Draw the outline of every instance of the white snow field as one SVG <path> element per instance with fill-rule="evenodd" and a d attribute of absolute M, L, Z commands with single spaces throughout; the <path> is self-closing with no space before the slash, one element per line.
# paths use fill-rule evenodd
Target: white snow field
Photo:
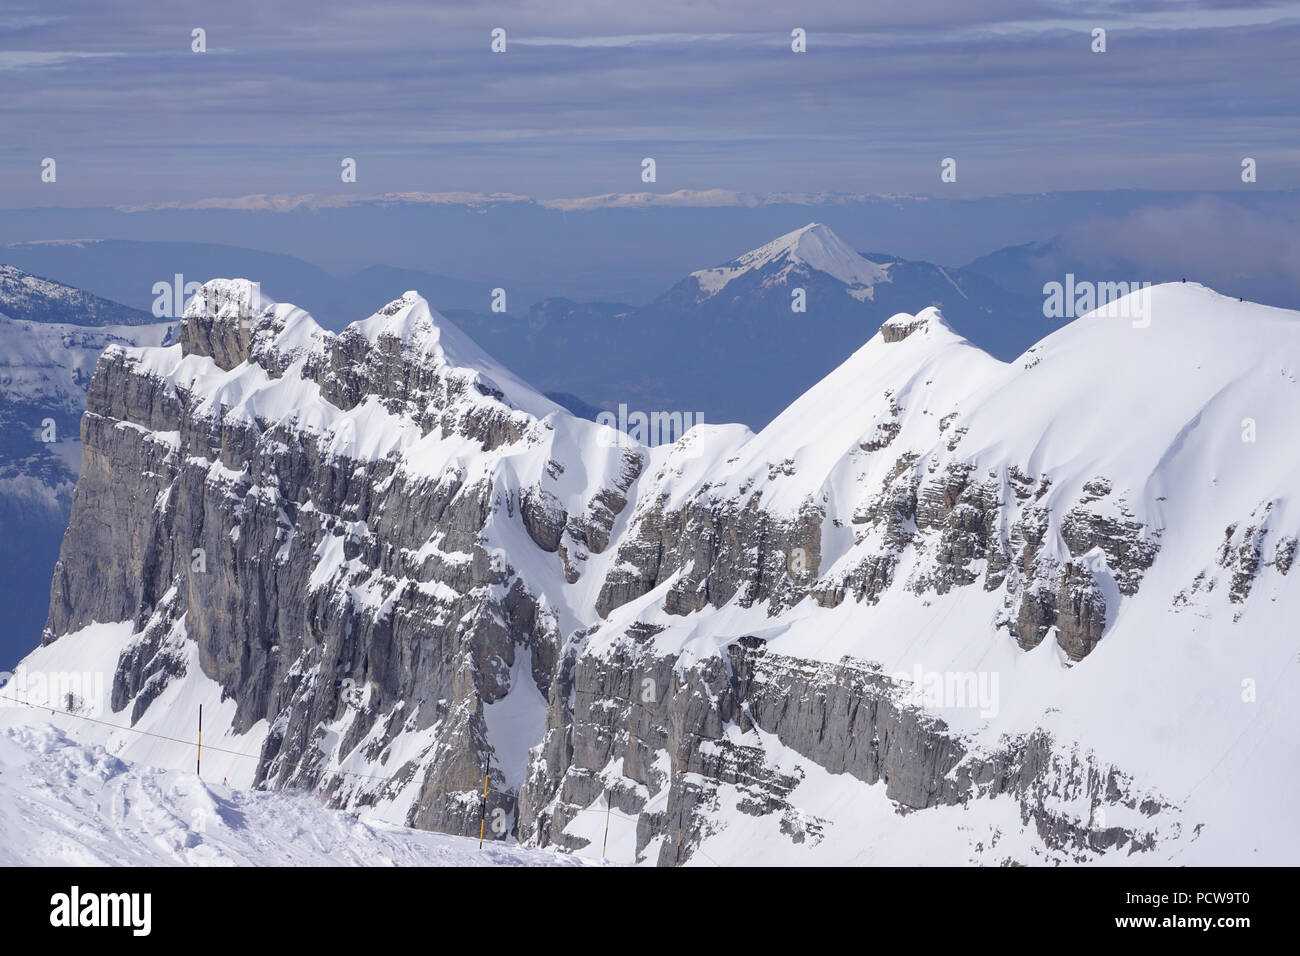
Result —
<path fill-rule="evenodd" d="M 35 723 L 0 730 L 0 866 L 56 866 L 187 865 L 210 866 L 532 866 L 581 865 L 582 858 L 547 850 L 529 849 L 487 841 L 481 850 L 475 840 L 357 819 L 348 813 L 328 808 L 310 795 L 240 790 L 189 770 L 163 770 L 132 764 L 113 756 L 101 745 L 80 743 L 50 723 Z"/>

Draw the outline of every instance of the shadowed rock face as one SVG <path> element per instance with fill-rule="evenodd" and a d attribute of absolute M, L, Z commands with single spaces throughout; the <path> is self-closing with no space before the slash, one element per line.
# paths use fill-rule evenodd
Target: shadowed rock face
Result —
<path fill-rule="evenodd" d="M 1120 773 L 1036 733 L 980 753 L 903 697 L 899 684 L 863 660 L 821 664 L 768 652 L 761 641 L 742 632 L 701 661 L 654 649 L 662 625 L 637 621 L 611 636 L 610 613 L 648 595 L 675 620 L 735 603 L 777 617 L 808 597 L 827 608 L 849 600 L 871 603 L 892 586 L 937 596 L 965 586 L 1003 593 L 1006 612 L 998 624 L 1027 649 L 1051 632 L 1071 660 L 1080 660 L 1105 636 L 1107 575 L 1124 595 L 1134 593 L 1154 557 L 1157 537 L 1118 506 L 1103 479 L 1088 490 L 1054 536 L 1042 499 L 1051 479 L 953 459 L 942 467 L 893 445 L 902 408 L 894 399 L 858 452 L 894 462 L 885 479 L 841 515 L 824 499 L 782 511 L 767 508 L 761 479 L 732 496 L 701 486 L 669 506 L 662 494 L 674 478 L 647 474 L 645 449 L 582 450 L 555 437 L 560 429 L 598 426 L 524 413 L 492 378 L 396 334 L 316 334 L 283 309 L 249 303 L 242 287 L 219 286 L 185 316 L 177 350 L 206 368 L 294 385 L 335 412 L 375 406 L 417 435 L 462 450 L 428 472 L 409 467 L 401 454 L 340 450 L 338 431 L 305 425 L 315 405 L 237 416 L 194 379 L 160 373 L 157 355 L 111 348 L 96 366 L 82 428 L 85 460 L 52 589 L 46 643 L 96 621 L 133 621 L 136 634 L 117 665 L 111 705 L 137 721 L 170 683 L 190 677 L 192 645 L 200 671 L 236 703 L 234 730 L 268 724 L 255 780 L 268 787 L 321 788 L 341 807 L 400 801 L 408 824 L 456 833 L 477 833 L 485 767 L 491 778 L 486 813 L 509 824 L 486 833 L 575 847 L 582 840 L 565 829 L 604 792 L 619 811 L 637 817 L 637 854 L 669 866 L 701 839 L 726 823 L 718 808 L 721 789 L 740 791 L 739 813 L 778 816 L 791 841 L 818 841 L 824 821 L 808 818 L 790 798 L 803 773 L 778 764 L 763 742 L 773 738 L 809 762 L 883 788 L 901 810 L 918 811 L 999 795 L 1012 797 L 1046 846 L 1066 854 L 1147 847 L 1155 837 L 1139 827 L 1100 828 L 1055 810 L 1063 799 L 1157 811 L 1168 807 Z M 503 766 L 485 711 L 518 690 L 523 681 L 546 701 L 522 784 Z M 861 548 L 855 561 L 834 575 L 821 565 L 826 527 L 847 528 Z M 329 768 L 350 755 L 370 767 L 371 778 L 339 775 Z M 788 459 L 769 463 L 766 486 L 796 472 Z M 951 454 L 963 432 L 950 415 L 941 441 Z M 399 320 L 417 306 L 405 296 L 379 314 Z M 907 552 L 920 557 L 903 581 L 896 572 Z"/>
<path fill-rule="evenodd" d="M 635 535 L 619 546 L 617 567 L 605 578 L 596 607 L 601 615 L 646 593 L 680 572 L 665 601 L 670 613 L 687 614 L 708 607 L 721 607 L 736 597 L 743 607 L 770 602 L 773 614 L 806 596 L 814 577 L 799 569 L 817 567 L 823 513 L 813 506 L 792 519 L 780 519 L 759 508 L 760 496 L 754 496 L 742 507 L 735 501 L 699 503 L 678 511 L 649 510 L 638 521 Z"/>

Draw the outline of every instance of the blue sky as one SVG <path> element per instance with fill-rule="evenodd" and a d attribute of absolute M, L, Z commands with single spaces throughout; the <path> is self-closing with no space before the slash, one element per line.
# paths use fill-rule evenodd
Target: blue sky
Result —
<path fill-rule="evenodd" d="M 466 191 L 519 193 L 544 198 L 630 191 L 721 188 L 759 192 L 830 191 L 971 196 L 1078 189 L 1166 188 L 1216 190 L 1240 187 L 1241 157 L 1257 159 L 1261 189 L 1299 185 L 1300 4 L 1205 0 L 1072 3 L 1034 0 L 783 3 L 617 2 L 495 3 L 175 2 L 8 0 L 0 28 L 0 206 L 128 204 L 248 195 Z M 40 162 L 47 155 L 58 161 L 58 183 L 40 182 Z M 958 182 L 939 183 L 940 159 L 958 159 Z M 658 181 L 647 187 L 639 176 L 643 156 L 656 158 Z M 341 158 L 358 160 L 357 184 L 340 183 Z M 808 53 L 790 52 L 790 29 L 808 31 Z M 507 53 L 490 53 L 489 31 L 507 29 Z M 1090 52 L 1092 28 L 1107 29 L 1107 53 Z M 208 52 L 190 53 L 191 30 L 206 29 Z"/>

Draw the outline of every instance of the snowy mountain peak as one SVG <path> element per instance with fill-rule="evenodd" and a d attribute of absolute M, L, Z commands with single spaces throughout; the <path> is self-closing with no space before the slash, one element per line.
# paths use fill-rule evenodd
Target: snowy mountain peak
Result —
<path fill-rule="evenodd" d="M 436 348 L 442 337 L 442 329 L 447 323 L 416 290 L 408 290 L 401 296 L 385 305 L 370 317 L 355 324 L 355 328 L 373 344 L 383 337 L 392 337 L 400 340 L 408 345 L 428 351 Z"/>
<path fill-rule="evenodd" d="M 813 272 L 823 273 L 846 285 L 849 293 L 859 300 L 870 297 L 872 288 L 876 283 L 888 281 L 888 265 L 879 264 L 863 258 L 825 225 L 813 222 L 784 235 L 721 266 L 692 273 L 699 285 L 701 299 L 712 297 L 741 276 L 756 272 L 762 274 L 764 286 L 787 283 L 791 274 L 806 276 Z"/>
<path fill-rule="evenodd" d="M 468 336 L 431 306 L 417 290 L 409 290 L 367 319 L 355 323 L 345 330 L 358 332 L 372 346 L 387 338 L 396 339 L 413 352 L 429 360 L 432 364 L 470 377 L 482 391 L 498 394 L 511 405 L 540 418 L 559 408 L 487 354 Z"/>
<path fill-rule="evenodd" d="M 188 319 L 203 315 L 224 319 L 247 318 L 275 305 L 275 301 L 261 293 L 260 284 L 243 278 L 226 279 L 219 278 L 207 281 L 187 302 L 183 316 Z"/>
<path fill-rule="evenodd" d="M 884 342 L 891 343 L 901 341 L 916 333 L 926 336 L 945 338 L 960 337 L 956 331 L 950 326 L 938 308 L 930 306 L 913 315 L 908 313 L 897 313 L 883 323 L 880 328 L 880 334 Z"/>

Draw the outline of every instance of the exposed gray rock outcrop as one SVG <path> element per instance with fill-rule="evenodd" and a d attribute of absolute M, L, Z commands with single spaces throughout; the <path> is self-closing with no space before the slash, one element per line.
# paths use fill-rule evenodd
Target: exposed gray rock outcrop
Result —
<path fill-rule="evenodd" d="M 1080 819 L 1058 809 L 1065 802 L 1082 799 L 1095 810 L 1119 804 L 1151 818 L 1169 806 L 1157 795 L 1141 793 L 1123 773 L 1076 754 L 1061 755 L 1046 734 L 1015 740 L 996 753 L 973 752 L 937 720 L 901 702 L 902 689 L 896 680 L 860 663 L 816 664 L 768 653 L 759 640 L 745 637 L 729 646 L 724 655 L 683 669 L 674 659 L 657 656 L 630 639 L 607 655 L 590 655 L 564 670 L 551 689 L 552 704 L 546 739 L 534 756 L 520 799 L 522 836 L 574 847 L 563 827 L 610 790 L 602 780 L 610 766 L 622 766 L 622 785 L 612 798 L 620 812 L 638 816 L 637 855 L 670 866 L 678 859 L 677 829 L 681 829 L 683 859 L 713 826 L 723 789 L 740 812 L 780 816 L 783 831 L 793 840 L 818 840 L 818 821 L 803 818 L 790 798 L 802 779 L 799 773 L 774 765 L 763 742 L 766 734 L 826 770 L 882 786 L 903 811 L 958 805 L 973 799 L 1011 798 L 1019 804 L 1022 821 L 1034 827 L 1046 846 L 1071 854 L 1119 848 L 1136 853 L 1152 846 L 1152 830 L 1098 826 L 1105 812 Z"/>

